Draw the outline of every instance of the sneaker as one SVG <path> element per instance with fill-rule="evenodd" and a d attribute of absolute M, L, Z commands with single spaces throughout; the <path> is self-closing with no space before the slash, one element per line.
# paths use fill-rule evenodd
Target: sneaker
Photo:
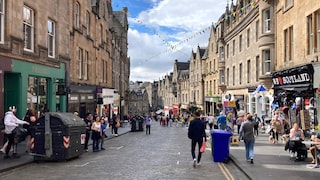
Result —
<path fill-rule="evenodd" d="M 193 161 L 193 167 L 196 167 L 197 160 L 195 158 Z"/>
<path fill-rule="evenodd" d="M 195 165 L 197 166 L 201 166 L 201 162 L 199 162 Z"/>
<path fill-rule="evenodd" d="M 0 152 L 1 154 L 5 154 L 5 150 L 3 149 L 1 149 Z"/>
<path fill-rule="evenodd" d="M 101 150 L 105 150 L 105 148 L 101 147 Z"/>
<path fill-rule="evenodd" d="M 85 148 L 85 152 L 88 152 L 90 150 L 86 149 Z"/>
<path fill-rule="evenodd" d="M 6 159 L 10 158 L 10 156 L 6 154 L 3 158 Z"/>
<path fill-rule="evenodd" d="M 252 164 L 254 163 L 252 158 L 250 161 L 251 165 Z"/>

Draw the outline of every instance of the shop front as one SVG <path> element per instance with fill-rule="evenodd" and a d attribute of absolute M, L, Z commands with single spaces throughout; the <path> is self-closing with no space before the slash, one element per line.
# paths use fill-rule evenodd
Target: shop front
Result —
<path fill-rule="evenodd" d="M 214 114 L 218 115 L 219 113 L 219 111 L 217 107 L 217 103 L 220 102 L 221 104 L 221 97 L 205 97 L 205 113 L 208 114 L 214 115 Z"/>
<path fill-rule="evenodd" d="M 9 106 L 15 106 L 18 108 L 17 115 L 20 119 L 23 117 L 27 108 L 31 108 L 35 110 L 38 114 L 38 116 L 47 111 L 56 111 L 65 112 L 66 108 L 65 81 L 65 64 L 61 63 L 59 68 L 52 67 L 11 59 L 11 72 L 4 72 L 4 106 L 6 111 Z"/>
<path fill-rule="evenodd" d="M 272 79 L 274 87 L 274 95 L 273 108 L 282 110 L 285 117 L 289 122 L 291 126 L 294 123 L 298 123 L 303 130 L 309 130 L 314 128 L 314 118 L 310 118 L 310 113 L 314 111 L 314 107 L 312 103 L 310 103 L 314 98 L 315 94 L 315 90 L 313 86 L 314 74 L 314 69 L 312 64 L 306 64 L 306 65 L 295 67 L 293 68 L 275 72 L 272 75 Z M 316 115 L 312 115 L 313 117 Z"/>
<path fill-rule="evenodd" d="M 77 111 L 79 115 L 81 118 L 85 118 L 86 113 L 91 113 L 95 114 L 96 112 L 96 86 L 85 85 L 81 84 L 75 84 L 73 83 L 69 85 L 68 104 L 68 112 L 73 112 Z"/>

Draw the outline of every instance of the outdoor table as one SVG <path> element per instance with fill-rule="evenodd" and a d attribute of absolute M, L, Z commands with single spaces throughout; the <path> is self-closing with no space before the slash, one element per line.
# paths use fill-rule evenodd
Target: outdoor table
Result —
<path fill-rule="evenodd" d="M 308 164 L 307 167 L 310 168 L 317 168 L 319 167 L 317 153 L 319 152 L 317 152 L 318 150 L 316 146 L 314 154 L 315 156 L 315 164 Z M 303 143 L 310 146 L 314 144 L 315 145 L 319 145 L 320 143 L 320 142 L 308 141 L 304 141 Z"/>

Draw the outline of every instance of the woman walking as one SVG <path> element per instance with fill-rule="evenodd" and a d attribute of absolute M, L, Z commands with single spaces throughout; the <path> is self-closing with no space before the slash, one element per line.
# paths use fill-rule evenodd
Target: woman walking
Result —
<path fill-rule="evenodd" d="M 242 124 L 240 130 L 240 134 L 239 139 L 240 141 L 241 137 L 240 136 L 242 136 L 245 144 L 246 159 L 248 162 L 249 160 L 251 164 L 253 164 L 254 154 L 254 145 L 255 141 L 254 132 L 254 127 L 255 123 L 253 120 L 252 115 L 248 114 L 247 116 L 247 120 L 243 123 Z"/>
<path fill-rule="evenodd" d="M 98 116 L 96 116 L 91 128 L 92 132 L 92 138 L 93 142 L 92 146 L 93 148 L 93 152 L 95 152 L 99 151 L 99 141 L 101 137 L 102 133 L 101 130 L 101 126 L 100 117 Z"/>

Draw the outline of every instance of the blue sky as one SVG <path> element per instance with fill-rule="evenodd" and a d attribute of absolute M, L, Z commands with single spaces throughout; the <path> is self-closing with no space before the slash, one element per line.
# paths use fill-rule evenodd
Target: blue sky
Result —
<path fill-rule="evenodd" d="M 173 71 L 173 64 L 175 59 L 182 62 L 187 62 L 190 58 L 192 50 L 196 50 L 197 46 L 204 47 L 208 46 L 208 40 L 210 33 L 210 28 L 212 24 L 217 22 L 219 17 L 224 13 L 228 0 L 140 0 L 112 0 L 112 6 L 114 11 L 122 10 L 123 7 L 128 7 L 128 19 L 129 23 L 128 38 L 128 55 L 131 59 L 130 76 L 130 80 L 135 81 L 147 81 L 152 82 L 162 79 L 167 74 Z"/>

